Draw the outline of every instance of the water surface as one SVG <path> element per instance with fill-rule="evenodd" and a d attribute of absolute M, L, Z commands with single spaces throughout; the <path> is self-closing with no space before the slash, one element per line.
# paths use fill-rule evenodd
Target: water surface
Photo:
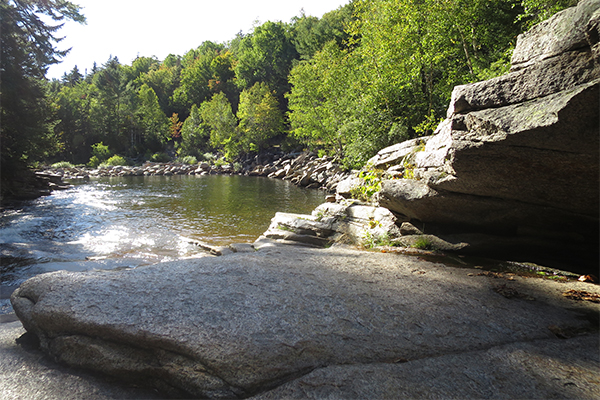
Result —
<path fill-rule="evenodd" d="M 23 204 L 21 208 L 0 213 L 0 313 L 9 311 L 8 296 L 23 281 L 37 274 L 58 270 L 82 271 L 96 268 L 107 269 L 138 266 L 185 257 L 203 256 L 204 251 L 189 243 L 191 239 L 214 245 L 223 245 L 235 242 L 252 242 L 266 230 L 275 212 L 309 213 L 324 200 L 324 192 L 299 188 L 286 181 L 257 177 L 209 175 L 205 176 L 172 176 L 103 178 Z"/>

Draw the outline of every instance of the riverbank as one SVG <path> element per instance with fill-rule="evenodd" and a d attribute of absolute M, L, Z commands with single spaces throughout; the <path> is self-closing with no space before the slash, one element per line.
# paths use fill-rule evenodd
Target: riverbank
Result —
<path fill-rule="evenodd" d="M 43 170 L 46 174 L 66 180 L 86 180 L 99 177 L 149 176 L 197 175 L 220 174 L 234 174 L 250 176 L 260 176 L 291 181 L 295 185 L 302 187 L 320 189 L 333 193 L 336 189 L 338 183 L 350 177 L 354 173 L 346 171 L 331 157 L 318 157 L 311 153 L 294 153 L 292 154 L 271 154 L 249 159 L 243 163 L 207 162 L 201 162 L 197 164 L 186 164 L 174 162 L 162 163 L 146 162 L 138 166 L 101 166 L 94 169 L 82 166 L 54 168 L 46 166 Z"/>
<path fill-rule="evenodd" d="M 600 304 L 568 296 L 573 291 L 600 295 L 599 286 L 576 281 L 558 281 L 454 267 L 400 254 L 369 252 L 336 245 L 328 249 L 305 248 L 262 239 L 251 250 L 246 246 L 223 256 L 171 262 L 124 271 L 46 274 L 30 280 L 16 292 L 13 298 L 24 325 L 41 339 L 42 348 L 57 359 L 78 369 L 64 375 L 58 366 L 46 363 L 47 379 L 27 382 L 20 378 L 16 357 L 29 357 L 24 347 L 2 345 L 2 396 L 21 399 L 35 385 L 46 394 L 80 374 L 80 368 L 118 376 L 143 388 L 158 387 L 161 396 L 181 397 L 334 398 L 416 398 L 447 397 L 474 398 L 599 398 L 597 372 L 600 367 L 597 335 Z M 22 332 L 16 322 L 5 324 L 11 338 Z M 120 398 L 114 391 L 109 396 L 96 391 L 98 398 Z M 78 378 L 82 384 L 97 384 L 87 378 Z M 78 398 L 75 393 L 64 398 Z"/>

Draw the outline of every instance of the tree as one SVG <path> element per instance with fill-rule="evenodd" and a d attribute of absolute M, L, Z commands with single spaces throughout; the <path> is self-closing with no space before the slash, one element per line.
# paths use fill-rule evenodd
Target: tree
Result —
<path fill-rule="evenodd" d="M 210 135 L 210 127 L 203 119 L 199 107 L 193 104 L 189 117 L 184 122 L 181 129 L 181 141 L 178 145 L 178 155 L 181 156 L 189 155 L 199 157 L 208 149 L 208 142 Z"/>
<path fill-rule="evenodd" d="M 240 103 L 237 115 L 239 121 L 239 129 L 241 136 L 242 151 L 251 152 L 257 152 L 264 148 L 270 139 L 282 133 L 283 129 L 283 117 L 276 98 L 275 92 L 271 90 L 267 84 L 263 82 L 259 82 L 250 88 L 242 92 L 240 96 Z"/>
<path fill-rule="evenodd" d="M 237 120 L 232 111 L 232 106 L 223 92 L 213 95 L 211 100 L 203 103 L 200 108 L 200 114 L 202 119 L 210 129 L 210 143 L 214 148 L 224 150 L 227 159 L 232 160 L 240 154 L 241 147 L 237 129 Z"/>
<path fill-rule="evenodd" d="M 159 105 L 157 96 L 152 88 L 145 84 L 140 89 L 138 93 L 140 103 L 137 111 L 142 128 L 145 148 L 153 152 L 161 151 L 169 136 L 169 120 L 162 111 Z"/>
<path fill-rule="evenodd" d="M 351 87 L 354 80 L 351 55 L 339 49 L 334 42 L 330 42 L 309 61 L 302 61 L 291 71 L 290 78 L 292 89 L 288 96 L 290 112 L 289 117 L 291 125 L 291 132 L 304 143 L 312 147 L 319 146 L 342 156 L 344 148 L 344 144 L 349 138 L 344 137 L 340 128 L 348 123 L 352 118 L 354 111 L 351 105 L 352 101 Z"/>
<path fill-rule="evenodd" d="M 293 24 L 292 28 L 293 36 L 292 40 L 301 59 L 308 60 L 312 58 L 316 53 L 322 49 L 325 44 L 333 40 L 337 45 L 341 49 L 347 48 L 350 38 L 348 34 L 347 29 L 353 19 L 355 0 L 323 15 L 321 19 L 311 16 L 302 15 L 293 19 Z"/>
<path fill-rule="evenodd" d="M 2 97 L 0 118 L 2 122 L 0 129 L 0 138 L 2 146 L 0 157 L 2 167 L 5 171 L 18 163 L 29 164 L 58 150 L 58 142 L 52 130 L 53 121 L 46 95 L 45 74 L 49 66 L 58 62 L 69 50 L 57 50 L 56 44 L 61 40 L 54 35 L 63 26 L 61 22 L 69 19 L 83 23 L 85 19 L 79 12 L 79 7 L 71 2 L 60 0 L 1 0 L 0 5 L 0 29 L 1 33 L 0 68 L 1 73 L 0 92 Z"/>
<path fill-rule="evenodd" d="M 519 19 L 526 21 L 526 29 L 550 17 L 557 12 L 569 7 L 576 6 L 578 1 L 579 0 L 522 0 L 523 11 Z"/>
<path fill-rule="evenodd" d="M 122 67 L 117 58 L 109 57 L 109 59 L 98 72 L 94 75 L 93 84 L 97 87 L 98 91 L 97 101 L 92 109 L 94 121 L 94 126 L 100 137 L 107 142 L 108 146 L 119 152 L 127 148 L 128 141 L 123 129 L 124 117 L 123 112 L 125 111 L 124 107 L 127 95 L 127 81 Z"/>
<path fill-rule="evenodd" d="M 166 115 L 170 115 L 174 113 L 185 115 L 189 114 L 189 109 L 176 110 L 171 99 L 176 89 L 179 85 L 179 81 L 181 69 L 180 64 L 174 56 L 170 58 L 169 57 L 159 66 L 152 68 L 146 73 L 142 73 L 138 79 L 140 83 L 145 84 L 152 88 L 156 94 L 161 108 Z"/>
<path fill-rule="evenodd" d="M 71 86 L 72 87 L 79 83 L 84 78 L 83 76 L 79 71 L 78 67 L 75 65 L 69 74 L 65 73 L 62 78 L 62 83 L 65 85 Z"/>
<path fill-rule="evenodd" d="M 292 67 L 293 60 L 297 59 L 298 55 L 291 40 L 291 34 L 283 23 L 269 21 L 255 28 L 252 34 L 246 36 L 241 39 L 237 52 L 238 61 L 235 67 L 235 71 L 238 87 L 247 90 L 259 82 L 265 82 L 275 91 L 278 101 L 285 107 L 284 93 L 289 91 L 288 75 Z"/>
<path fill-rule="evenodd" d="M 198 105 L 211 97 L 211 89 L 209 86 L 209 82 L 214 79 L 213 60 L 219 56 L 223 50 L 224 46 L 208 41 L 202 44 L 198 49 L 190 50 L 184 57 L 182 63 L 183 67 L 180 78 L 180 86 L 174 91 L 173 100 L 178 107 L 184 108 L 189 110 L 193 104 Z"/>
<path fill-rule="evenodd" d="M 72 86 L 67 82 L 60 90 L 60 91 L 52 96 L 53 106 L 58 122 L 54 127 L 54 131 L 61 143 L 60 159 L 69 161 L 75 163 L 85 163 L 90 157 L 90 145 L 95 142 L 91 134 L 90 110 L 95 94 L 96 88 L 83 80 Z"/>

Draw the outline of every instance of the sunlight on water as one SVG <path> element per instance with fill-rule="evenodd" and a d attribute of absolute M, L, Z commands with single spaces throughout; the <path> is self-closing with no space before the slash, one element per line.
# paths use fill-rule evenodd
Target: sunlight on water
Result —
<path fill-rule="evenodd" d="M 116 209 L 116 201 L 110 198 L 111 193 L 103 191 L 103 188 L 100 184 L 98 187 L 86 186 L 79 189 L 73 199 L 73 205 L 82 205 L 93 208 L 110 211 Z M 66 197 L 72 194 L 63 192 L 62 194 Z M 60 194 L 57 194 L 57 198 L 60 198 Z"/>
<path fill-rule="evenodd" d="M 324 192 L 297 188 L 287 181 L 253 177 L 227 176 L 175 176 L 171 177 L 142 177 L 110 178 L 94 181 L 23 204 L 22 208 L 0 213 L 0 312 L 10 309 L 7 298 L 12 290 L 26 279 L 37 274 L 62 269 L 76 271 L 98 268 L 107 269 L 138 266 L 182 258 L 206 256 L 205 252 L 189 242 L 194 240 L 213 245 L 224 245 L 235 242 L 252 242 L 267 229 L 271 219 L 277 211 L 303 213 L 309 213 L 324 200 Z"/>

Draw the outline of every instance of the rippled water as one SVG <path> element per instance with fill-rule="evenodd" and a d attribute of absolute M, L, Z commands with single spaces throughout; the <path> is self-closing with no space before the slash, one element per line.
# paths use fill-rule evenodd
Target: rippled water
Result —
<path fill-rule="evenodd" d="M 138 177 L 108 178 L 94 181 L 23 204 L 22 208 L 3 212 L 0 216 L 0 313 L 10 311 L 8 297 L 17 286 L 28 278 L 41 273 L 58 270 L 82 271 L 96 268 L 107 269 L 138 266 L 185 257 L 202 256 L 204 251 L 189 243 L 189 238 L 213 245 L 220 245 L 236 242 L 253 242 L 268 226 L 276 211 L 308 213 L 324 200 L 324 192 L 299 188 L 285 181 L 254 177 L 210 175 L 205 176 Z"/>

